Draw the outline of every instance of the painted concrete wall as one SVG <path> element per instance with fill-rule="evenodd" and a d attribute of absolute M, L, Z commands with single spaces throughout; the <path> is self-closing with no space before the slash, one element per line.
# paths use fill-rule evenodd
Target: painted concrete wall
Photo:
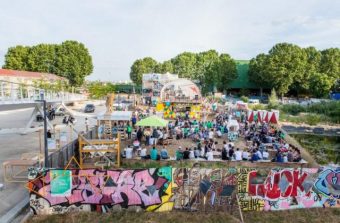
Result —
<path fill-rule="evenodd" d="M 148 211 L 170 211 L 174 209 L 207 211 L 212 210 L 220 210 L 227 211 L 236 206 L 236 195 L 237 193 L 242 211 L 254 210 L 258 211 L 281 210 L 300 208 L 327 207 L 340 207 L 340 168 L 335 169 L 330 168 L 278 169 L 232 168 L 215 169 L 162 167 L 162 168 L 127 170 L 110 170 L 104 171 L 95 169 L 79 170 L 48 170 L 40 174 L 33 180 L 29 182 L 27 186 L 30 192 L 30 205 L 35 214 L 47 214 L 80 211 L 93 211 L 106 212 L 123 208 L 136 209 L 142 209 Z"/>

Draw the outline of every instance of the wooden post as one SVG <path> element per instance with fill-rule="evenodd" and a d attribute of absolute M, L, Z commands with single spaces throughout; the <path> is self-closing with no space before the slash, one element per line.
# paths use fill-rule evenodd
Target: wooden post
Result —
<path fill-rule="evenodd" d="M 241 223 L 243 223 L 244 222 L 243 217 L 242 211 L 239 203 L 239 198 L 237 193 L 236 196 L 236 197 L 239 211 L 241 219 Z"/>

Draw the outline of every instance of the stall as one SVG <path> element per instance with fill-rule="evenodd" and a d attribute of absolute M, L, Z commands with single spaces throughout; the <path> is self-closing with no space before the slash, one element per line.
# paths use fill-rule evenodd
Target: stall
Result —
<path fill-rule="evenodd" d="M 129 121 L 131 120 L 132 116 L 132 111 L 114 111 L 110 113 L 104 113 L 97 116 L 97 123 L 98 129 L 97 134 L 98 138 L 111 139 L 114 137 L 113 129 L 116 125 L 117 131 L 121 133 L 121 138 L 125 140 L 125 133 L 124 128 Z"/>

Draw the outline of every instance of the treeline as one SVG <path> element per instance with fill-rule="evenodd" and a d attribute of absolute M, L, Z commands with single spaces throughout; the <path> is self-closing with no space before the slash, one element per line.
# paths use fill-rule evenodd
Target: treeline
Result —
<path fill-rule="evenodd" d="M 248 74 L 250 81 L 254 82 L 259 88 L 276 89 L 276 92 L 281 96 L 287 93 L 298 95 L 304 94 L 319 97 L 323 97 L 329 94 L 330 91 L 339 88 L 340 70 L 340 48 L 332 48 L 320 51 L 313 47 L 303 48 L 293 44 L 285 43 L 279 43 L 272 47 L 267 54 L 262 53 L 258 55 L 250 61 Z M 131 67 L 130 76 L 131 80 L 139 86 L 142 82 L 142 75 L 146 73 L 165 73 L 167 72 L 177 74 L 181 77 L 197 80 L 201 84 L 203 92 L 211 92 L 214 90 L 222 91 L 227 90 L 228 83 L 237 78 L 236 61 L 227 54 L 219 54 L 215 49 L 203 52 L 198 53 L 186 52 L 182 53 L 171 59 L 160 63 L 150 57 L 136 60 Z"/>
<path fill-rule="evenodd" d="M 226 84 L 237 78 L 236 61 L 227 54 L 220 54 L 214 50 L 199 52 L 201 53 L 184 52 L 162 63 L 157 61 L 150 57 L 145 57 L 145 58 L 136 60 L 131 67 L 130 76 L 131 80 L 137 85 L 142 85 L 142 75 L 148 73 L 168 73 L 166 72 L 177 74 L 181 77 L 198 81 L 202 87 L 203 92 L 211 92 L 214 90 L 222 91 L 226 88 Z"/>
<path fill-rule="evenodd" d="M 51 73 L 67 78 L 72 86 L 79 86 L 83 84 L 86 76 L 92 73 L 93 69 L 92 58 L 88 50 L 83 44 L 76 41 L 72 41 L 68 40 L 60 44 L 40 44 L 33 46 L 23 46 L 19 45 L 14 47 L 9 48 L 5 56 L 5 63 L 3 66 L 4 69 L 8 69 L 28 71 Z"/>
<path fill-rule="evenodd" d="M 288 92 L 296 95 L 303 94 L 312 95 L 318 97 L 323 97 L 329 94 L 330 91 L 338 87 L 338 81 L 340 78 L 340 48 L 332 48 L 320 51 L 319 51 L 313 47 L 302 48 L 296 45 L 287 43 L 280 43 L 271 48 L 268 54 L 260 54 L 251 60 L 249 66 L 249 79 L 259 86 L 266 86 L 270 88 L 275 88 L 278 94 L 282 96 Z"/>

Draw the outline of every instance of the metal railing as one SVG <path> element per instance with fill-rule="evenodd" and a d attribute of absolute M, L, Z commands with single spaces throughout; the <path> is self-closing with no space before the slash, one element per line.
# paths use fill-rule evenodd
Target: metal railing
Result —
<path fill-rule="evenodd" d="M 26 85 L 19 83 L 10 82 L 2 80 L 0 80 L 0 104 L 15 104 L 34 103 L 35 101 L 40 99 L 41 95 L 41 91 L 44 91 L 44 97 L 47 102 L 55 102 L 84 100 L 86 97 L 85 95 L 73 93 L 62 91 L 44 90 L 30 85 Z"/>

